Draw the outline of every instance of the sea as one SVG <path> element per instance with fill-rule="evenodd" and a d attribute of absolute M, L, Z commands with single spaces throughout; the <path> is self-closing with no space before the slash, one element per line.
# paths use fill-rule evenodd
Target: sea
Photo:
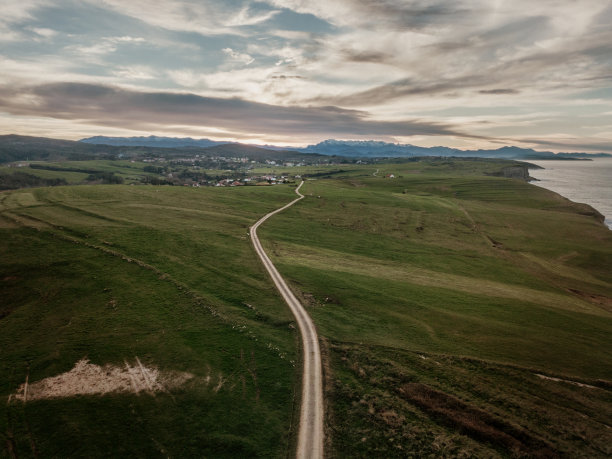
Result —
<path fill-rule="evenodd" d="M 527 161 L 545 169 L 530 169 L 530 175 L 538 180 L 531 183 L 553 191 L 575 202 L 585 203 L 596 209 L 606 217 L 605 223 L 612 230 L 612 158 L 597 158 L 589 161 L 573 160 L 531 160 Z"/>

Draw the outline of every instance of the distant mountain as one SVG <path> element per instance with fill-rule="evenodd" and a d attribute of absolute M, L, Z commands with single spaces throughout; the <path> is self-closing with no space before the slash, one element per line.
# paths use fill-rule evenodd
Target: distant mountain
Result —
<path fill-rule="evenodd" d="M 23 135 L 10 134 L 8 135 L 0 135 L 0 144 L 4 147 L 12 147 L 16 149 L 28 148 L 30 149 L 38 147 L 41 148 L 79 148 L 84 147 L 75 141 L 60 139 L 56 139 L 44 137 L 25 136 Z"/>
<path fill-rule="evenodd" d="M 248 157 L 255 160 L 268 159 L 272 160 L 299 161 L 315 155 L 363 158 L 390 157 L 448 156 L 535 160 L 540 159 L 590 159 L 600 157 L 612 157 L 609 153 L 555 153 L 511 146 L 492 150 L 462 150 L 439 146 L 435 147 L 421 147 L 408 144 L 398 144 L 376 141 L 359 141 L 327 140 L 320 143 L 299 149 L 268 145 L 258 146 L 227 142 L 220 142 L 203 139 L 156 137 L 111 137 L 97 136 L 77 141 L 14 135 L 0 135 L 0 162 L 71 159 L 75 160 L 120 157 L 132 157 L 146 155 L 154 157 L 161 156 L 170 158 L 196 154 L 207 156 Z"/>
<path fill-rule="evenodd" d="M 160 145 L 154 147 L 134 144 L 130 145 L 117 145 L 103 144 L 38 137 L 11 135 L 0 135 L 0 163 L 17 161 L 64 160 L 82 160 L 108 158 L 157 157 L 173 158 L 198 155 L 205 157 L 217 156 L 239 158 L 247 157 L 253 160 L 259 160 L 292 161 L 299 162 L 318 155 L 305 153 L 281 148 L 271 149 L 237 143 L 225 142 L 207 146 L 200 146 L 194 145 L 169 147 Z M 189 143 L 182 139 L 165 138 L 165 143 L 169 144 L 175 140 L 179 143 Z M 112 139 L 107 137 L 95 137 L 85 140 L 96 139 Z M 122 138 L 114 138 L 121 144 Z M 199 140 L 189 139 L 195 142 L 202 142 Z"/>
<path fill-rule="evenodd" d="M 215 156 L 241 158 L 246 157 L 252 160 L 263 161 L 267 160 L 294 161 L 298 162 L 318 156 L 323 156 L 315 153 L 304 153 L 296 150 L 282 149 L 280 147 L 276 149 L 271 149 L 267 146 L 263 147 L 238 143 L 226 143 L 219 145 L 213 146 L 197 150 L 198 153 L 208 156 Z"/>
<path fill-rule="evenodd" d="M 118 146 L 139 146 L 159 148 L 180 148 L 191 147 L 204 148 L 231 143 L 227 141 L 213 141 L 209 139 L 178 138 L 153 136 L 143 137 L 117 137 L 95 136 L 79 140 L 81 142 L 91 144 L 96 144 Z"/>
<path fill-rule="evenodd" d="M 90 145 L 79 142 L 59 139 L 16 135 L 0 135 L 0 163 L 16 161 L 56 160 L 69 159 L 74 160 L 91 159 L 113 155 L 117 153 L 113 148 L 102 145 Z"/>
<path fill-rule="evenodd" d="M 429 148 L 416 146 L 405 144 L 396 144 L 379 141 L 346 141 L 330 139 L 308 147 L 298 150 L 307 153 L 316 153 L 328 155 L 359 157 L 388 157 L 411 156 L 453 156 L 461 150 L 444 147 L 433 147 Z"/>
<path fill-rule="evenodd" d="M 289 156 L 303 157 L 305 153 L 281 149 L 272 149 L 238 143 L 227 143 L 209 147 L 205 149 L 206 155 L 214 155 L 230 157 L 234 157 L 241 156 L 259 160 L 264 159 L 272 159 L 285 158 Z"/>
<path fill-rule="evenodd" d="M 509 159 L 583 159 L 599 157 L 612 157 L 609 153 L 561 153 L 557 154 L 546 151 L 539 151 L 512 146 L 491 150 L 462 150 L 439 146 L 433 147 L 421 147 L 408 144 L 396 144 L 378 141 L 344 141 L 331 139 L 297 150 L 306 153 L 319 153 L 317 154 L 367 158 L 380 157 L 441 156 L 472 157 Z"/>

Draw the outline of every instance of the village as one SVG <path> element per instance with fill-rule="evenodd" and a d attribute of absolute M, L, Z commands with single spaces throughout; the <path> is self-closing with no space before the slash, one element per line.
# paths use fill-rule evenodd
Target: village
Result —
<path fill-rule="evenodd" d="M 162 184 L 197 187 L 269 186 L 284 183 L 293 183 L 301 179 L 301 175 L 278 172 L 275 169 L 325 165 L 325 166 L 345 164 L 355 162 L 362 164 L 366 162 L 362 160 L 357 161 L 344 158 L 316 158 L 311 161 L 305 160 L 299 161 L 289 160 L 253 159 L 247 156 L 234 157 L 228 156 L 214 156 L 196 155 L 192 157 L 169 158 L 160 156 L 145 158 L 139 160 L 149 164 L 144 167 L 144 171 L 151 174 L 141 181 L 147 184 Z"/>

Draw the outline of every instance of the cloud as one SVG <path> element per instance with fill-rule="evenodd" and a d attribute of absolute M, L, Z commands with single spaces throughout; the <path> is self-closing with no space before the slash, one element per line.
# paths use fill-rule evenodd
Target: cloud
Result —
<path fill-rule="evenodd" d="M 547 139 L 529 138 L 521 139 L 520 142 L 531 144 L 543 147 L 550 147 L 558 151 L 572 152 L 579 151 L 604 152 L 612 153 L 612 139 L 596 139 L 574 138 L 568 138 L 564 135 L 560 135 L 558 139 Z"/>
<path fill-rule="evenodd" d="M 192 94 L 161 92 L 142 92 L 101 85 L 74 83 L 58 83 L 7 91 L 0 91 L 0 110 L 16 115 L 49 117 L 101 125 L 135 129 L 153 129 L 169 125 L 193 126 L 218 129 L 236 133 L 254 133 L 288 137 L 307 134 L 321 138 L 332 136 L 361 135 L 375 136 L 448 135 L 471 137 L 440 123 L 423 122 L 418 120 L 386 121 L 374 119 L 366 112 L 342 109 L 337 107 L 283 107 L 252 102 L 244 100 L 203 97 Z"/>
<path fill-rule="evenodd" d="M 368 107 L 373 110 L 400 99 L 406 102 L 426 95 L 448 101 L 462 93 L 501 88 L 515 93 L 571 91 L 594 84 L 607 84 L 602 80 L 610 74 L 612 31 L 603 27 L 589 27 L 603 14 L 612 15 L 605 3 L 587 0 L 589 11 L 574 3 L 549 0 L 534 4 L 525 0 L 517 0 L 518 5 L 476 0 L 454 2 L 405 0 L 372 2 L 361 0 L 322 1 L 270 0 L 271 5 L 292 9 L 303 14 L 314 14 L 343 27 L 338 33 L 326 37 L 313 60 L 303 67 L 312 81 L 333 80 L 342 81 L 344 86 L 314 95 L 309 91 L 301 101 L 352 107 Z M 576 20 L 575 26 L 567 19 L 574 16 Z M 400 27 L 386 27 L 396 23 Z"/>
<path fill-rule="evenodd" d="M 251 64 L 254 60 L 254 58 L 248 54 L 244 53 L 240 53 L 228 47 L 221 50 L 225 53 L 225 54 L 229 56 L 233 61 L 241 63 L 245 65 Z"/>
<path fill-rule="evenodd" d="M 482 77 L 475 76 L 471 77 L 464 77 L 434 82 L 420 82 L 409 79 L 405 79 L 399 80 L 363 91 L 346 96 L 342 96 L 329 99 L 324 97 L 311 100 L 312 102 L 331 103 L 337 104 L 341 106 L 368 106 L 380 104 L 396 99 L 408 96 L 421 95 L 437 95 L 441 93 L 447 93 L 471 86 L 477 84 L 477 80 L 481 80 L 481 83 L 486 82 Z"/>
<path fill-rule="evenodd" d="M 101 42 L 90 44 L 92 45 L 76 45 L 65 48 L 71 52 L 73 52 L 93 59 L 88 59 L 89 61 L 93 61 L 94 56 L 103 55 L 115 52 L 117 50 L 117 46 L 115 43 L 108 41 L 101 41 Z"/>
<path fill-rule="evenodd" d="M 612 59 L 612 31 L 601 30 L 581 40 L 576 40 L 545 49 L 535 45 L 531 47 L 501 52 L 492 47 L 490 41 L 485 45 L 480 44 L 480 40 L 464 41 L 451 46 L 446 42 L 424 45 L 414 50 L 415 55 L 398 58 L 378 50 L 370 52 L 363 51 L 365 56 L 372 55 L 370 61 L 393 65 L 404 70 L 409 76 L 348 94 L 320 95 L 310 100 L 314 103 L 325 103 L 354 107 L 380 106 L 397 99 L 426 95 L 447 98 L 468 91 L 475 91 L 481 94 L 518 94 L 524 92 L 555 93 L 577 91 L 582 89 L 609 85 Z M 494 51 L 499 55 L 495 60 L 489 57 Z"/>
<path fill-rule="evenodd" d="M 117 43 L 144 43 L 146 40 L 142 37 L 134 37 L 127 35 L 126 36 L 112 37 L 110 37 L 106 38 L 110 41 Z"/>
<path fill-rule="evenodd" d="M 156 78 L 156 73 L 154 69 L 148 66 L 125 66 L 123 67 L 117 67 L 113 70 L 112 74 L 115 76 L 124 80 L 151 80 Z"/>
<path fill-rule="evenodd" d="M 257 25 L 265 22 L 274 17 L 279 11 L 268 9 L 255 11 L 247 4 L 238 10 L 233 6 L 228 6 L 223 2 L 204 2 L 192 0 L 131 0 L 127 2 L 123 0 L 102 0 L 102 5 L 119 13 L 139 20 L 156 27 L 183 32 L 187 31 L 204 35 L 245 35 L 239 28 Z M 95 0 L 95 4 L 101 3 Z"/>
<path fill-rule="evenodd" d="M 382 28 L 391 26 L 403 29 L 421 29 L 442 21 L 459 21 L 461 16 L 469 14 L 468 2 L 463 1 L 447 2 L 434 2 L 422 0 L 381 0 L 374 2 L 367 0 L 336 0 L 332 2 L 325 0 L 267 0 L 272 6 L 286 8 L 302 14 L 311 14 L 334 24 L 342 26 L 362 26 L 368 24 L 375 24 Z"/>
<path fill-rule="evenodd" d="M 508 89 L 498 88 L 500 89 L 479 90 L 478 93 L 482 94 L 501 95 L 516 94 L 520 93 L 520 91 L 516 89 Z"/>
<path fill-rule="evenodd" d="M 117 51 L 121 46 L 130 45 L 139 45 L 143 44 L 147 41 L 142 37 L 122 36 L 117 37 L 105 37 L 95 40 L 93 40 L 88 44 L 69 45 L 63 49 L 71 54 L 75 54 L 82 58 L 85 62 L 94 63 L 101 63 L 105 62 L 101 58 Z"/>
<path fill-rule="evenodd" d="M 49 3 L 45 0 L 3 0 L 2 7 L 2 14 L 0 14 L 0 42 L 12 42 L 24 39 L 24 31 L 13 25 L 33 19 L 33 12 Z"/>
<path fill-rule="evenodd" d="M 231 27 L 240 26 L 249 26 L 259 24 L 267 21 L 275 16 L 281 12 L 277 10 L 268 11 L 260 14 L 252 13 L 250 8 L 247 6 L 243 8 L 237 13 L 233 15 L 226 21 L 226 25 Z"/>
<path fill-rule="evenodd" d="M 388 62 L 392 58 L 391 54 L 379 51 L 373 50 L 366 50 L 362 51 L 353 49 L 346 49 L 341 52 L 347 61 L 365 63 L 367 62 L 372 63 L 383 63 Z"/>
<path fill-rule="evenodd" d="M 37 35 L 45 39 L 48 39 L 53 37 L 57 35 L 58 33 L 57 31 L 50 28 L 45 28 L 35 27 L 30 29 L 33 32 Z"/>
<path fill-rule="evenodd" d="M 33 12 L 39 8 L 50 4 L 50 0 L 3 0 L 1 20 L 7 23 L 12 23 L 22 21 L 33 17 Z"/>
<path fill-rule="evenodd" d="M 593 132 L 608 133 L 610 95 L 602 91 L 612 83 L 612 2 L 608 0 L 515 0 L 511 2 L 483 0 L 265 0 L 129 0 L 4 0 L 0 26 L 0 85 L 4 85 L 2 105 L 16 112 L 64 119 L 63 123 L 89 122 L 91 126 L 124 126 L 160 131 L 172 125 L 185 132 L 190 130 L 255 135 L 278 132 L 287 137 L 292 130 L 311 137 L 372 135 L 381 138 L 405 129 L 408 137 L 419 131 L 420 139 L 446 131 L 445 140 L 467 143 L 462 133 L 547 140 L 546 134 L 562 132 L 597 143 Z M 197 115 L 180 114 L 175 106 L 182 90 L 193 92 L 187 102 L 198 108 Z M 77 98 L 78 83 L 109 89 L 108 95 Z M 168 95 L 156 115 L 150 101 Z M 250 127 L 244 115 L 256 106 L 263 116 L 253 115 Z M 52 87 L 72 103 L 64 106 L 50 91 Z M 533 116 L 533 122 L 519 116 L 555 112 L 555 116 Z M 574 123 L 579 114 L 593 115 L 586 123 Z M 117 100 L 119 95 L 137 104 L 138 110 Z M 228 100 L 242 101 L 244 110 L 232 107 Z M 92 106 L 78 107 L 77 99 Z M 223 115 L 218 121 L 211 113 Z"/>

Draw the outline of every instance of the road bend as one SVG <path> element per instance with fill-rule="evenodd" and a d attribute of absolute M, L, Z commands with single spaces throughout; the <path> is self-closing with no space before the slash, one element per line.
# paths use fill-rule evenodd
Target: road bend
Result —
<path fill-rule="evenodd" d="M 280 293 L 290 308 L 298 324 L 302 340 L 303 356 L 302 397 L 301 403 L 297 450 L 296 455 L 297 459 L 323 458 L 323 425 L 324 413 L 321 357 L 317 332 L 312 320 L 301 303 L 297 299 L 291 291 L 263 249 L 257 235 L 257 228 L 269 218 L 293 205 L 304 197 L 299 191 L 304 182 L 302 181 L 295 191 L 299 197 L 288 204 L 264 216 L 250 228 L 250 235 L 256 251 Z"/>

